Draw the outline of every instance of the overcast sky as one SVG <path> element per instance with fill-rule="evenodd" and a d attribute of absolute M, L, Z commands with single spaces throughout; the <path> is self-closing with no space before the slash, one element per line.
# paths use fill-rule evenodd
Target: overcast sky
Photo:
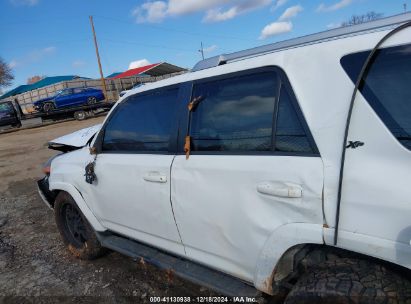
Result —
<path fill-rule="evenodd" d="M 98 77 L 98 70 L 88 15 L 93 15 L 99 44 L 103 68 L 105 75 L 150 63 L 166 61 L 189 69 L 202 57 L 198 51 L 203 41 L 205 57 L 239 50 L 326 30 L 337 26 L 354 14 L 361 14 L 371 11 L 384 14 L 385 17 L 402 13 L 404 2 L 411 8 L 411 0 L 200 0 L 164 0 L 160 1 L 112 0 L 73 0 L 67 1 L 45 0 L 0 0 L 0 56 L 12 67 L 15 77 L 13 87 L 26 83 L 27 78 L 36 75 L 56 76 L 61 75 L 78 75 L 88 77 Z"/>

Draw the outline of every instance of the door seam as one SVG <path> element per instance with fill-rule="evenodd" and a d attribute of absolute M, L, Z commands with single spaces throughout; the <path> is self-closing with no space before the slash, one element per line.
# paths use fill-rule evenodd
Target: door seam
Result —
<path fill-rule="evenodd" d="M 172 193 L 172 169 L 176 155 L 174 155 L 170 166 L 170 172 L 169 170 L 170 180 L 170 196 L 169 196 L 171 208 L 174 220 L 177 230 L 181 244 L 182 244 L 185 255 L 187 255 L 186 249 L 184 244 L 182 240 L 181 234 L 177 223 L 175 215 L 174 210 L 172 199 L 171 197 Z"/>

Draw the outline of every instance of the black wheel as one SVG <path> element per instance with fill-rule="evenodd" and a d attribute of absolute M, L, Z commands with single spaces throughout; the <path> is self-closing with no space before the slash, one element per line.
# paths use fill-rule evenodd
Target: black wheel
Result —
<path fill-rule="evenodd" d="M 74 117 L 75 119 L 80 121 L 86 119 L 87 116 L 85 112 L 83 111 L 77 111 L 74 113 Z"/>
<path fill-rule="evenodd" d="M 71 196 L 65 192 L 60 192 L 57 197 L 54 205 L 55 219 L 57 226 L 62 237 L 63 241 L 73 255 L 78 258 L 86 260 L 91 260 L 102 256 L 107 250 L 101 246 L 92 228 Z"/>
<path fill-rule="evenodd" d="M 290 292 L 285 300 L 284 304 L 309 303 L 327 304 L 348 303 L 372 304 L 377 303 L 402 303 L 406 304 L 411 303 L 411 282 L 397 274 L 380 265 L 364 260 L 344 259 L 346 258 L 333 261 L 328 261 L 321 265 L 312 268 L 298 280 L 296 284 Z"/>
<path fill-rule="evenodd" d="M 96 97 L 88 97 L 87 102 L 88 105 L 92 105 L 96 103 L 97 103 L 97 101 Z"/>
<path fill-rule="evenodd" d="M 54 103 L 50 102 L 46 102 L 45 104 L 44 102 L 42 109 L 44 110 L 42 111 L 47 113 L 53 110 L 54 110 L 55 106 Z"/>

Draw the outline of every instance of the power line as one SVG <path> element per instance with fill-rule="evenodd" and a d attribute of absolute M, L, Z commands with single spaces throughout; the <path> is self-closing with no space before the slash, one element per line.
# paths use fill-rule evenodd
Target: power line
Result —
<path fill-rule="evenodd" d="M 251 41 L 255 42 L 257 40 L 256 39 L 237 37 L 233 36 L 221 35 L 212 35 L 205 33 L 193 32 L 179 29 L 171 28 L 163 26 L 156 25 L 144 23 L 145 24 L 141 24 L 141 26 L 155 29 L 160 30 L 172 32 L 175 32 L 197 37 L 201 36 L 202 37 L 206 37 L 222 39 L 229 39 L 233 40 L 246 41 L 250 42 Z M 99 15 L 94 15 L 95 17 L 103 19 L 110 20 L 115 22 L 135 25 L 135 23 L 133 22 L 123 20 Z"/>
<path fill-rule="evenodd" d="M 83 38 L 85 39 L 66 40 L 54 41 L 50 41 L 39 43 L 30 44 L 22 45 L 18 45 L 16 46 L 14 45 L 8 48 L 1 48 L 4 49 L 18 49 L 36 47 L 43 47 L 46 45 L 64 44 L 68 44 L 82 42 L 88 42 L 89 40 L 89 38 Z"/>
<path fill-rule="evenodd" d="M 164 45 L 158 45 L 148 44 L 132 41 L 116 40 L 108 38 L 103 38 L 105 37 L 99 39 L 110 43 L 126 44 L 137 45 L 145 47 L 154 48 L 158 48 L 162 49 L 179 51 L 190 52 L 196 52 L 192 49 L 188 49 L 171 47 Z"/>

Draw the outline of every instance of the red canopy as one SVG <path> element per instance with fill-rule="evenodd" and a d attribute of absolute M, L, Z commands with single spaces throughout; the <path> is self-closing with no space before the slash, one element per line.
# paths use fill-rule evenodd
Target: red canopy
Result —
<path fill-rule="evenodd" d="M 112 79 L 116 79 L 120 78 L 129 77 L 141 74 L 155 67 L 160 65 L 162 63 L 154 63 L 156 64 L 152 64 L 145 66 L 133 69 L 128 70 L 122 73 L 117 75 L 114 77 L 112 77 Z"/>

